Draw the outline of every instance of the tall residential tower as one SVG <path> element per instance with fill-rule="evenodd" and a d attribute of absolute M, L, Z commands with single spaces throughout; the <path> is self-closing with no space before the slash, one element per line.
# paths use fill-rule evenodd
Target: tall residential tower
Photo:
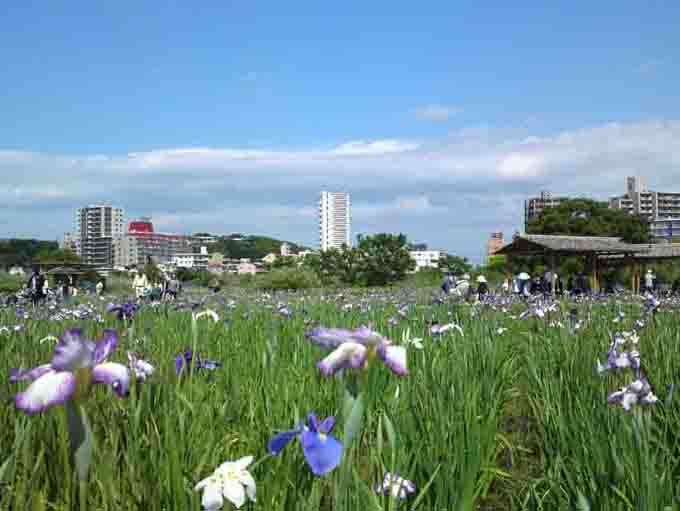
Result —
<path fill-rule="evenodd" d="M 350 197 L 349 193 L 343 192 L 334 192 L 322 191 L 319 204 L 320 224 L 320 249 L 323 251 L 333 248 L 340 248 L 344 245 L 351 246 L 350 235 L 351 237 L 350 228 L 351 223 L 350 210 Z"/>
<path fill-rule="evenodd" d="M 77 209 L 75 221 L 75 236 L 79 241 L 78 246 L 79 254 L 83 262 L 94 266 L 99 269 L 105 270 L 113 267 L 114 257 L 113 240 L 123 234 L 123 209 L 107 205 L 92 205 Z"/>

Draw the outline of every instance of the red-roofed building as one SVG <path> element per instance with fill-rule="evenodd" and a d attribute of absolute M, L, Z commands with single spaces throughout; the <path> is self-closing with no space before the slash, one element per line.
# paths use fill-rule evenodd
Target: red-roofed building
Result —
<path fill-rule="evenodd" d="M 154 229 L 151 219 L 145 217 L 129 222 L 128 231 L 116 244 L 116 266 L 132 266 L 146 263 L 150 258 L 159 263 L 169 263 L 177 253 L 191 251 L 192 237 L 185 235 L 157 233 Z"/>

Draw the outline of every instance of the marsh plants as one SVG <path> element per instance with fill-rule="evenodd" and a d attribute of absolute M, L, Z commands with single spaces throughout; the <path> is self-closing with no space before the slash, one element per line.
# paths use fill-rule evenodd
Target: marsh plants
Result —
<path fill-rule="evenodd" d="M 221 293 L 183 297 L 181 302 L 142 305 L 132 314 L 118 315 L 107 302 L 127 303 L 127 297 L 87 298 L 67 306 L 48 304 L 36 310 L 22 309 L 20 304 L 0 310 L 0 396 L 0 510 L 148 510 L 251 509 L 291 511 L 408 510 L 676 510 L 680 493 L 680 413 L 673 385 L 680 372 L 680 332 L 676 302 L 666 299 L 650 310 L 643 300 L 631 296 L 575 301 L 524 303 L 492 296 L 486 303 L 469 305 L 406 289 L 367 292 Z"/>

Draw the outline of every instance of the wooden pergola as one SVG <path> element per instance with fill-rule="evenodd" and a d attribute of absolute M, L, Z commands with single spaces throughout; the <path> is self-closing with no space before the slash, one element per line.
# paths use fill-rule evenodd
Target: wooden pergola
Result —
<path fill-rule="evenodd" d="M 628 244 L 615 237 L 566 236 L 560 235 L 537 235 L 526 234 L 515 236 L 512 242 L 499 249 L 494 255 L 506 255 L 509 264 L 513 257 L 542 256 L 546 258 L 551 272 L 555 272 L 558 258 L 566 256 L 576 256 L 584 258 L 590 278 L 591 289 L 597 293 L 600 289 L 599 274 L 601 267 L 610 262 L 619 261 L 625 264 L 633 265 L 639 258 L 646 257 L 650 250 L 650 245 Z M 636 279 L 639 290 L 639 272 Z M 635 290 L 635 280 L 633 286 Z"/>
<path fill-rule="evenodd" d="M 638 250 L 631 256 L 623 257 L 615 255 L 610 255 L 602 258 L 601 262 L 607 266 L 627 266 L 632 267 L 633 271 L 632 280 L 632 288 L 634 292 L 639 293 L 641 286 L 641 277 L 649 264 L 661 263 L 676 259 L 680 259 L 680 244 L 637 244 L 632 246 Z"/>

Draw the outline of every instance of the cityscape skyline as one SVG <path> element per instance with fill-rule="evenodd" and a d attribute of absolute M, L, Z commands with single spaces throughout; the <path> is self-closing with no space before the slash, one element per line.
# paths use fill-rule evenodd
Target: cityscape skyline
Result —
<path fill-rule="evenodd" d="M 76 206 L 111 199 L 135 216 L 152 216 L 160 232 L 248 232 L 286 239 L 315 247 L 319 228 L 315 201 L 321 189 L 348 190 L 352 195 L 352 228 L 356 233 L 403 232 L 412 240 L 480 261 L 490 232 L 503 232 L 507 238 L 522 228 L 524 199 L 545 190 L 606 200 L 628 175 L 646 176 L 651 189 L 680 191 L 680 33 L 680 4 L 571 3 L 559 6 L 530 4 L 462 5 L 439 1 L 428 4 L 347 4 L 336 14 L 311 3 L 267 6 L 213 2 L 169 6 L 85 3 L 77 0 L 63 4 L 14 3 L 3 10 L 4 29 L 0 35 L 0 55 L 3 59 L 3 93 L 0 97 L 0 235 L 52 239 L 68 227 Z"/>

